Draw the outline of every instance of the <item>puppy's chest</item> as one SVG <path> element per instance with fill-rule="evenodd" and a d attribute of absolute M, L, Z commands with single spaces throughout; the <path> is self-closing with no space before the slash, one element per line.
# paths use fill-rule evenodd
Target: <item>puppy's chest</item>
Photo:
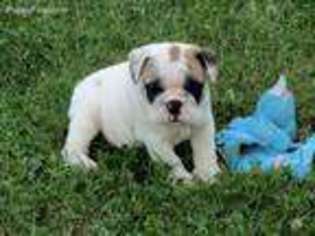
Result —
<path fill-rule="evenodd" d="M 191 127 L 187 126 L 176 125 L 172 126 L 163 127 L 162 134 L 164 138 L 174 145 L 175 145 L 185 140 L 190 139 L 191 135 Z"/>

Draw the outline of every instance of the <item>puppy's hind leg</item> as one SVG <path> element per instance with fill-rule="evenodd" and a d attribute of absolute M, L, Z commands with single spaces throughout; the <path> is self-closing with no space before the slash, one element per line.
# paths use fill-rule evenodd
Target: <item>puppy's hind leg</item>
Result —
<path fill-rule="evenodd" d="M 62 151 L 62 155 L 65 162 L 71 165 L 78 166 L 82 167 L 86 169 L 95 169 L 97 165 L 88 155 L 88 151 L 89 145 L 91 141 L 96 135 L 100 129 L 100 122 L 98 113 L 99 111 L 99 106 L 97 97 L 98 93 L 97 88 L 94 83 L 82 82 L 75 90 L 72 98 L 69 113 L 70 123 L 69 128 L 64 147 Z"/>
<path fill-rule="evenodd" d="M 62 155 L 65 162 L 70 165 L 74 166 L 78 166 L 87 169 L 96 169 L 97 165 L 88 155 L 88 151 L 89 145 L 91 141 L 96 135 L 99 130 L 98 128 L 91 118 L 88 117 L 84 114 L 76 114 L 79 116 L 74 117 L 70 122 L 69 128 L 64 147 L 62 151 Z"/>

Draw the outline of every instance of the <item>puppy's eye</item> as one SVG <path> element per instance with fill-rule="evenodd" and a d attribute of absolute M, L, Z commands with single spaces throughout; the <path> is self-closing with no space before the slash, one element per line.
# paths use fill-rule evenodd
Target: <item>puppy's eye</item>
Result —
<path fill-rule="evenodd" d="M 202 95 L 203 85 L 204 84 L 195 80 L 190 77 L 187 77 L 185 84 L 185 90 L 192 95 L 195 99 L 197 103 L 199 103 L 201 99 Z"/>
<path fill-rule="evenodd" d="M 152 103 L 157 96 L 164 91 L 160 84 L 159 80 L 155 80 L 145 85 L 146 92 L 148 100 Z"/>

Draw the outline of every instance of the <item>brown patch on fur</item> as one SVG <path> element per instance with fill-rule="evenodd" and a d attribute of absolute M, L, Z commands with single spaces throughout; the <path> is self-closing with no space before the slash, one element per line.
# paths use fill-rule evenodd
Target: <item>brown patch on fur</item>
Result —
<path fill-rule="evenodd" d="M 168 91 L 171 96 L 180 96 L 183 92 L 183 91 L 182 87 L 172 87 L 174 88 L 169 88 Z"/>
<path fill-rule="evenodd" d="M 180 48 L 177 46 L 176 45 L 172 46 L 169 50 L 169 53 L 170 61 L 175 61 L 179 60 L 180 54 Z"/>
<path fill-rule="evenodd" d="M 205 81 L 206 77 L 206 73 L 204 69 L 198 60 L 196 56 L 197 52 L 197 50 L 192 48 L 193 49 L 188 49 L 185 51 L 184 56 L 187 66 L 192 77 L 194 79 L 200 82 L 201 82 Z"/>
<path fill-rule="evenodd" d="M 141 69 L 140 76 L 139 78 L 144 81 L 150 78 L 154 77 L 154 69 L 152 65 L 152 61 L 151 63 L 149 58 L 147 61 L 145 61 Z"/>

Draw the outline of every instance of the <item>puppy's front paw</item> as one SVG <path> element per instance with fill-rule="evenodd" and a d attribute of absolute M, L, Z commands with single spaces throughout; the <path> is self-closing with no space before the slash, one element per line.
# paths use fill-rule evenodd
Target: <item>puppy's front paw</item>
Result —
<path fill-rule="evenodd" d="M 63 150 L 62 153 L 63 160 L 69 165 L 73 166 L 77 166 L 86 170 L 95 170 L 97 169 L 97 165 L 95 161 L 94 161 L 86 155 L 82 153 L 72 153 L 68 152 L 65 150 Z"/>
<path fill-rule="evenodd" d="M 172 183 L 176 183 L 181 182 L 185 184 L 191 184 L 193 180 L 193 178 L 192 174 L 189 173 L 185 168 L 181 167 L 173 168 L 170 174 L 170 178 L 172 182 Z"/>
<path fill-rule="evenodd" d="M 197 169 L 196 167 L 193 171 L 193 175 L 195 179 L 205 182 L 211 183 L 211 184 L 216 182 L 217 178 L 216 178 L 217 176 L 221 171 L 219 167 L 216 163 L 215 163 L 210 166 L 212 167 L 207 168 L 203 168 Z"/>

